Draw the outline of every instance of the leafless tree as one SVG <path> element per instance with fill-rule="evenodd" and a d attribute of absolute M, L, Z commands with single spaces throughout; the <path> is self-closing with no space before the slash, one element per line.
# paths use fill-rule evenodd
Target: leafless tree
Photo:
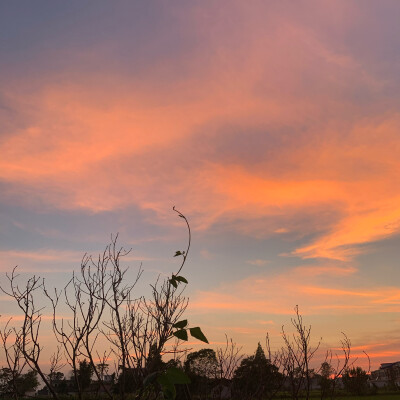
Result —
<path fill-rule="evenodd" d="M 120 371 L 125 371 L 130 368 L 129 359 L 127 321 L 124 317 L 126 313 L 126 303 L 132 298 L 131 294 L 142 273 L 140 267 L 133 284 L 126 284 L 124 278 L 129 268 L 120 266 L 123 258 L 130 254 L 130 250 L 117 247 L 117 236 L 112 239 L 111 243 L 106 249 L 104 256 L 106 258 L 105 269 L 101 271 L 105 278 L 107 287 L 101 297 L 108 309 L 110 316 L 109 321 L 103 322 L 103 327 L 101 327 L 101 331 L 106 338 L 111 343 L 113 352 L 117 359 L 117 375 Z M 122 399 L 124 399 L 125 389 L 125 374 L 122 374 L 122 382 L 120 394 Z"/>
<path fill-rule="evenodd" d="M 225 334 L 225 338 L 226 342 L 224 347 L 218 347 L 216 350 L 216 358 L 218 366 L 217 371 L 217 375 L 219 382 L 218 386 L 214 390 L 215 394 L 222 398 L 223 389 L 227 382 L 231 382 L 234 375 L 234 373 L 243 357 L 243 354 L 241 354 L 242 347 L 239 347 L 236 342 L 235 342 Z"/>
<path fill-rule="evenodd" d="M 44 286 L 42 278 L 34 276 L 29 278 L 23 286 L 18 285 L 18 275 L 15 267 L 10 275 L 6 274 L 9 285 L 8 290 L 1 286 L 1 290 L 7 295 L 14 299 L 21 311 L 23 316 L 22 327 L 19 329 L 12 329 L 16 337 L 15 342 L 19 351 L 23 356 L 26 362 L 31 368 L 37 372 L 55 399 L 59 399 L 47 376 L 42 369 L 39 362 L 42 349 L 39 340 L 39 335 L 42 318 L 42 312 L 43 308 L 37 308 L 37 304 L 34 297 L 37 292 L 41 292 Z"/>
<path fill-rule="evenodd" d="M 363 350 L 363 352 L 367 358 L 368 360 L 368 367 L 367 374 L 370 375 L 371 373 L 371 361 L 369 356 L 367 352 Z"/>
<path fill-rule="evenodd" d="M 295 308 L 295 317 L 291 319 L 292 325 L 296 331 L 291 335 L 289 335 L 282 326 L 282 335 L 284 342 L 284 346 L 281 351 L 283 359 L 285 365 L 284 368 L 291 387 L 292 398 L 298 400 L 302 389 L 305 388 L 305 399 L 308 400 L 310 395 L 311 381 L 311 377 L 310 362 L 318 349 L 320 345 L 321 339 L 314 348 L 310 345 L 311 335 L 311 326 L 305 326 L 303 322 L 303 318 L 300 313 L 297 305 Z"/>
<path fill-rule="evenodd" d="M 43 290 L 52 305 L 53 313 L 53 331 L 58 342 L 62 346 L 68 364 L 72 367 L 73 375 L 78 392 L 78 398 L 82 400 L 83 389 L 78 378 L 79 361 L 80 357 L 88 358 L 94 371 L 97 372 L 93 358 L 95 344 L 99 334 L 98 329 L 105 307 L 105 297 L 106 277 L 104 272 L 106 268 L 108 260 L 107 251 L 98 257 L 97 262 L 94 262 L 91 256 L 85 255 L 82 260 L 80 270 L 80 276 L 74 275 L 61 292 L 54 288 L 54 295 L 50 294 L 43 284 Z M 62 296 L 70 311 L 70 319 L 59 318 L 58 307 Z"/>
<path fill-rule="evenodd" d="M 105 301 L 110 312 L 110 319 L 104 322 L 103 333 L 110 343 L 114 354 L 119 361 L 120 381 L 120 393 L 122 400 L 125 395 L 126 379 L 129 374 L 129 380 L 134 382 L 141 394 L 143 388 L 142 384 L 144 377 L 156 369 L 158 360 L 165 351 L 166 342 L 174 337 L 174 325 L 179 322 L 189 302 L 182 294 L 182 290 L 178 288 L 177 281 L 187 283 L 187 281 L 179 275 L 185 263 L 190 247 L 191 238 L 190 227 L 185 217 L 178 211 L 174 209 L 180 217 L 184 219 L 188 228 L 188 244 L 186 250 L 182 252 L 178 251 L 176 255 L 182 256 L 182 261 L 177 273 L 172 275 L 173 279 L 166 279 L 151 286 L 151 296 L 149 300 L 143 297 L 136 298 L 133 294 L 133 289 L 142 272 L 140 268 L 133 284 L 126 286 L 123 281 L 127 270 L 122 267 L 121 261 L 129 252 L 121 248 L 117 248 L 115 240 L 109 248 L 109 258 L 111 265 L 107 282 L 109 286 L 106 293 Z"/>
<path fill-rule="evenodd" d="M 54 385 L 54 380 L 56 379 L 57 375 L 63 368 L 66 364 L 63 361 L 61 355 L 61 347 L 59 346 L 58 345 L 56 350 L 53 354 L 50 359 L 50 368 L 48 376 L 49 382 L 53 387 Z"/>
<path fill-rule="evenodd" d="M 0 337 L 1 343 L 4 353 L 6 362 L 8 367 L 11 374 L 11 383 L 13 387 L 13 396 L 15 400 L 18 400 L 17 379 L 23 370 L 26 365 L 26 361 L 23 356 L 21 351 L 22 347 L 21 342 L 21 336 L 19 332 L 15 332 L 13 328 L 10 327 L 10 323 L 12 319 L 11 317 L 6 323 L 3 330 L 0 330 Z"/>
<path fill-rule="evenodd" d="M 330 395 L 331 399 L 334 399 L 336 393 L 338 380 L 342 377 L 343 373 L 355 362 L 355 360 L 351 362 L 351 356 L 350 358 L 351 350 L 351 342 L 345 333 L 342 332 L 343 337 L 340 342 L 341 344 L 341 356 L 337 353 L 333 353 L 332 350 L 327 351 L 326 360 L 331 366 L 331 382 Z"/>
<path fill-rule="evenodd" d="M 43 279 L 34 276 L 28 279 L 23 287 L 18 286 L 16 269 L 8 276 L 9 288 L 2 291 L 15 300 L 23 315 L 23 323 L 21 328 L 11 330 L 15 335 L 15 353 L 11 355 L 12 347 L 8 346 L 10 334 L 9 329 L 2 333 L 3 346 L 9 354 L 9 360 L 16 370 L 21 367 L 19 363 L 21 359 L 37 372 L 55 399 L 59 399 L 52 380 L 66 363 L 71 366 L 79 400 L 83 398 L 84 391 L 79 378 L 81 358 L 88 360 L 98 381 L 110 399 L 114 397 L 104 381 L 104 366 L 111 355 L 115 358 L 116 372 L 119 376 L 119 397 L 124 400 L 128 373 L 133 379 L 137 399 L 145 399 L 153 388 L 144 389 L 143 378 L 161 367 L 161 356 L 166 352 L 172 352 L 165 349 L 167 342 L 174 337 L 187 341 L 188 331 L 193 336 L 207 342 L 199 327 L 188 329 L 187 320 L 180 320 L 188 304 L 188 299 L 183 296 L 185 278 L 179 275 L 186 261 L 190 247 L 191 237 L 190 227 L 186 217 L 174 208 L 180 217 L 184 219 L 188 229 L 188 244 L 185 251 L 177 251 L 175 256 L 182 256 L 182 261 L 176 274 L 163 280 L 159 278 L 151 288 L 151 298 L 135 297 L 134 289 L 142 274 L 142 270 L 140 266 L 133 281 L 127 282 L 128 267 L 124 267 L 122 263 L 130 251 L 118 246 L 117 241 L 118 235 L 111 238 L 111 242 L 96 259 L 86 253 L 82 260 L 79 274 L 73 273 L 72 277 L 62 290 L 49 290 Z M 43 308 L 38 308 L 34 296 L 38 291 L 50 302 L 52 311 L 52 327 L 58 346 L 50 361 L 50 374 L 45 374 L 42 370 L 39 361 L 42 348 L 39 342 L 39 334 Z M 99 339 L 103 335 L 111 345 L 110 351 L 99 354 Z M 60 309 L 66 305 L 69 312 L 68 316 L 61 316 Z M 174 347 L 173 352 L 181 351 Z M 100 362 L 94 358 L 95 353 Z"/>
<path fill-rule="evenodd" d="M 129 378 L 135 382 L 135 386 L 140 389 L 145 376 L 157 369 L 157 362 L 165 351 L 165 345 L 173 336 L 173 325 L 179 321 L 187 306 L 188 300 L 182 296 L 182 292 L 170 284 L 168 280 L 152 285 L 152 295 L 150 299 L 142 297 L 136 299 L 132 298 L 130 292 L 125 296 L 121 296 L 117 285 L 111 291 L 113 298 L 121 299 L 124 297 L 124 309 L 117 309 L 110 299 L 112 319 L 104 323 L 106 328 L 103 332 L 111 344 L 114 354 L 120 361 L 119 368 L 121 372 L 120 393 L 122 397 L 125 392 L 125 379 Z M 119 275 L 118 270 L 114 275 Z"/>
<path fill-rule="evenodd" d="M 225 334 L 226 343 L 224 347 L 218 347 L 216 351 L 216 356 L 219 367 L 219 374 L 220 380 L 232 380 L 234 372 L 238 366 L 243 356 L 241 353 L 242 347 L 240 347 L 230 338 Z"/>

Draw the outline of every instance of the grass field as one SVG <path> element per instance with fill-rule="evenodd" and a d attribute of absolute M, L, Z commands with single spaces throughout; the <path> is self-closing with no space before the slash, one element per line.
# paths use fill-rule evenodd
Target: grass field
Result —
<path fill-rule="evenodd" d="M 335 396 L 335 400 L 400 400 L 400 393 L 398 394 L 387 394 L 383 393 L 383 394 L 370 395 L 362 396 Z M 281 396 L 283 397 L 277 397 L 274 399 L 279 400 L 289 400 L 292 398 L 290 397 L 285 397 Z M 48 400 L 52 398 L 47 397 L 45 398 L 35 397 L 35 400 Z M 311 399 L 320 399 L 320 397 L 318 396 L 312 396 Z M 5 400 L 13 400 L 12 398 L 8 399 L 6 398 L 2 398 Z M 74 399 L 73 397 L 69 397 L 68 400 Z M 304 398 L 299 399 L 304 400 Z"/>
<path fill-rule="evenodd" d="M 358 396 L 339 396 L 335 397 L 335 400 L 387 400 L 400 400 L 400 393 L 398 394 L 378 394 L 374 395 Z M 290 397 L 283 397 L 278 399 L 282 400 L 288 400 L 292 398 Z M 318 399 L 321 397 L 312 397 L 312 399 Z"/>
<path fill-rule="evenodd" d="M 335 400 L 391 400 L 400 400 L 400 392 L 398 393 L 379 393 L 374 395 L 356 396 L 351 396 L 343 394 L 344 395 L 338 394 L 335 396 Z M 280 395 L 281 396 L 277 395 L 276 399 L 283 400 L 290 400 L 291 398 L 290 396 Z M 313 399 L 320 399 L 320 394 L 318 393 L 312 393 L 310 398 Z M 301 400 L 304 400 L 304 398 L 301 398 Z"/>
<path fill-rule="evenodd" d="M 335 400 L 400 400 L 400 393 L 388 393 L 382 392 L 384 393 L 379 393 L 374 395 L 356 396 L 351 396 L 344 394 L 339 394 L 335 395 Z M 291 400 L 291 397 L 286 394 L 279 394 L 273 399 L 278 400 Z M 320 393 L 316 392 L 312 392 L 310 399 L 315 400 L 320 398 Z M 73 400 L 78 398 L 71 396 L 73 397 L 68 396 L 68 397 L 61 396 L 61 400 Z M 41 397 L 39 396 L 34 398 L 36 400 L 51 400 L 51 397 Z M 89 396 L 84 399 L 88 400 L 95 398 Z M 3 398 L 3 400 L 13 400 L 12 398 L 8 399 L 9 398 Z M 304 400 L 304 398 L 300 398 L 300 400 Z"/>
<path fill-rule="evenodd" d="M 356 400 L 381 400 L 379 399 L 386 400 L 400 400 L 400 393 L 398 394 L 386 394 L 382 393 L 384 394 L 369 395 L 363 396 L 339 396 L 334 399 L 341 400 L 349 399 Z"/>
<path fill-rule="evenodd" d="M 378 395 L 370 396 L 364 396 L 348 397 L 346 398 L 357 400 L 376 400 L 380 399 L 385 400 L 399 400 L 400 398 L 400 394 L 376 394 Z"/>

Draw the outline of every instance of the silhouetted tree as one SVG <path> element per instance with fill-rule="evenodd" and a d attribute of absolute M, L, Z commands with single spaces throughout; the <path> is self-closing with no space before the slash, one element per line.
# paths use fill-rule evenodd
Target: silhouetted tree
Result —
<path fill-rule="evenodd" d="M 262 399 L 275 391 L 276 388 L 280 386 L 282 377 L 277 367 L 271 363 L 269 359 L 267 359 L 260 343 L 259 342 L 256 351 L 254 355 L 243 359 L 234 374 L 234 393 L 237 398 L 246 399 Z"/>
<path fill-rule="evenodd" d="M 215 351 L 212 349 L 206 348 L 195 352 L 189 353 L 184 363 L 184 370 L 190 378 L 191 382 L 189 386 L 192 393 L 201 397 L 202 398 L 207 398 L 211 393 L 212 388 L 215 384 L 218 374 L 218 370 L 219 366 L 217 360 Z"/>
<path fill-rule="evenodd" d="M 9 368 L 2 368 L 0 371 L 0 395 L 5 396 L 15 396 L 15 390 L 17 397 L 24 396 L 27 392 L 35 390 L 39 384 L 36 371 L 31 370 L 24 374 L 19 374 L 16 377 Z"/>
<path fill-rule="evenodd" d="M 367 393 L 369 388 L 368 381 L 368 377 L 367 372 L 360 367 L 354 367 L 346 370 L 343 375 L 342 379 L 345 389 L 350 393 L 354 395 L 363 395 Z"/>
<path fill-rule="evenodd" d="M 9 368 L 4 367 L 0 369 L 0 394 L 1 396 L 12 395 L 17 396 L 16 383 L 17 375 Z"/>
<path fill-rule="evenodd" d="M 62 394 L 66 394 L 68 390 L 68 384 L 65 378 L 64 373 L 58 371 L 56 372 L 50 372 L 48 375 L 49 380 L 51 384 L 54 388 L 57 393 Z"/>
<path fill-rule="evenodd" d="M 330 363 L 326 361 L 324 361 L 321 365 L 319 372 L 320 372 L 319 381 L 320 388 L 321 392 L 321 400 L 327 397 L 331 392 L 332 381 L 331 376 L 333 372 L 333 369 Z"/>
<path fill-rule="evenodd" d="M 83 360 L 79 360 L 78 363 L 79 366 L 77 370 L 77 381 L 79 382 L 79 386 L 82 391 L 84 391 L 89 387 L 94 373 L 93 368 L 89 361 L 85 359 Z"/>

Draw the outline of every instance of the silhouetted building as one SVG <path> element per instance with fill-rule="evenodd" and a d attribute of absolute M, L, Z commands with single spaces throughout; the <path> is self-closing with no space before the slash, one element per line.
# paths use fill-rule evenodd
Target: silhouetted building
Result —
<path fill-rule="evenodd" d="M 382 363 L 379 369 L 371 372 L 371 382 L 378 388 L 390 386 L 396 387 L 400 387 L 400 361 L 390 363 Z"/>

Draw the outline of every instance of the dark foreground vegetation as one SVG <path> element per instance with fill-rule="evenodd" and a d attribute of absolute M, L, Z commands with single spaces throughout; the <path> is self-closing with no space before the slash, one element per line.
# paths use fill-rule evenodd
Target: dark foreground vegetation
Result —
<path fill-rule="evenodd" d="M 188 227 L 188 245 L 184 251 L 176 251 L 175 256 L 181 258 L 180 267 L 169 278 L 153 283 L 149 297 L 136 296 L 134 289 L 142 274 L 140 267 L 133 281 L 127 280 L 128 270 L 121 264 L 129 252 L 117 246 L 117 238 L 113 238 L 102 254 L 95 258 L 85 255 L 80 266 L 80 274 L 74 274 L 64 288 L 50 290 L 43 279 L 34 276 L 22 282 L 15 268 L 8 277 L 8 285 L 0 287 L 19 307 L 22 317 L 21 325 L 16 325 L 11 318 L 0 330 L 1 357 L 0 374 L 0 397 L 18 399 L 28 395 L 58 400 L 70 398 L 83 399 L 153 400 L 160 399 L 196 400 L 205 399 L 265 400 L 280 399 L 331 399 L 349 397 L 366 399 L 371 398 L 400 399 L 400 395 L 395 393 L 399 371 L 387 376 L 386 388 L 378 389 L 369 372 L 355 366 L 355 360 L 351 359 L 351 342 L 343 333 L 340 355 L 328 350 L 322 364 L 317 368 L 312 368 L 314 356 L 319 349 L 319 342 L 311 343 L 311 326 L 306 326 L 297 306 L 288 331 L 282 326 L 282 347 L 272 353 L 267 335 L 264 347 L 259 343 L 253 355 L 244 356 L 234 341 L 226 337 L 226 345 L 216 349 L 206 348 L 194 352 L 182 346 L 190 336 L 205 343 L 209 342 L 200 327 L 192 326 L 183 316 L 189 301 L 181 294 L 188 281 L 181 274 L 189 252 L 191 239 L 190 227 L 185 217 L 175 210 Z M 49 370 L 42 367 L 50 360 L 43 360 L 42 349 L 49 344 L 41 341 L 41 326 L 45 302 L 52 315 L 52 331 L 57 345 L 51 358 Z M 68 319 L 64 316 L 66 308 L 69 312 Z M 35 394 L 39 386 L 43 387 Z"/>

